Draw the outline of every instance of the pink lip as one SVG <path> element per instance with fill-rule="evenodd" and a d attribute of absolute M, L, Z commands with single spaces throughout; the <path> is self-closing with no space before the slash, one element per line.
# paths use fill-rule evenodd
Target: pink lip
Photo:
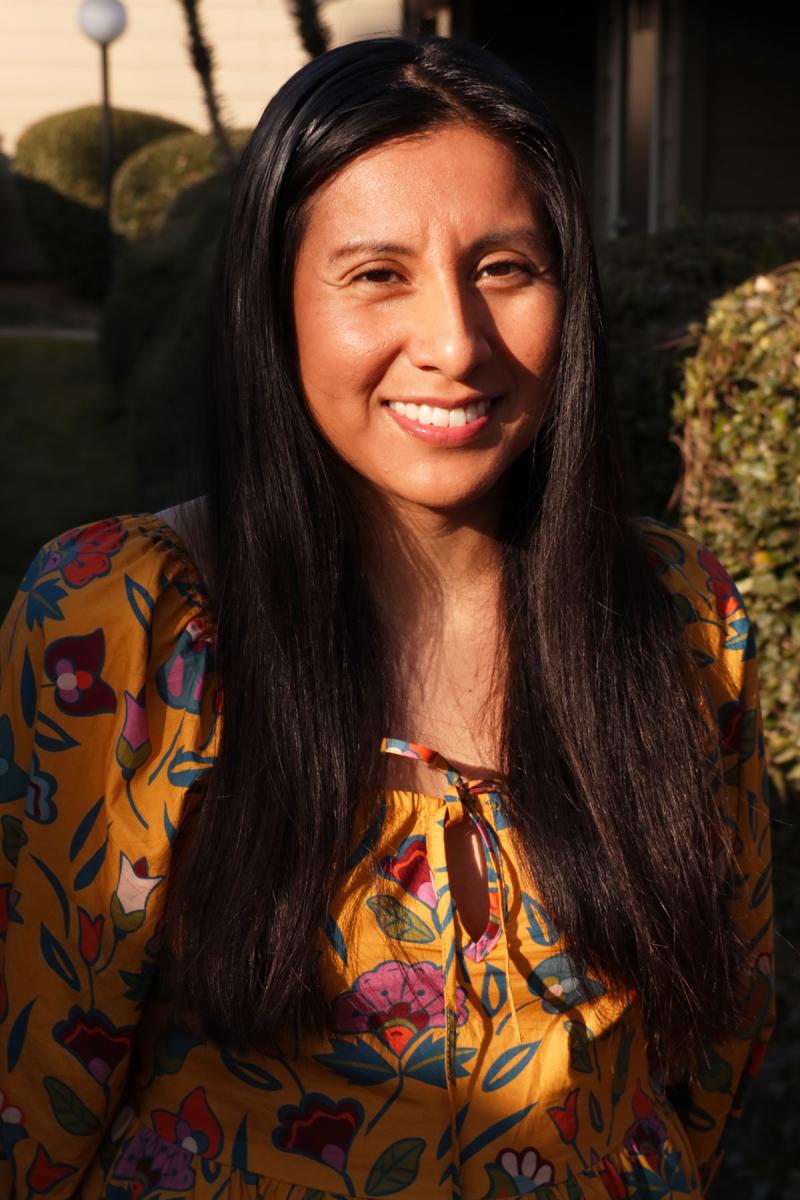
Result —
<path fill-rule="evenodd" d="M 447 427 L 439 427 L 432 425 L 423 425 L 419 421 L 411 420 L 398 413 L 387 405 L 384 406 L 389 415 L 402 429 L 413 437 L 430 444 L 445 447 L 465 445 L 475 439 L 487 425 L 494 411 L 496 400 L 492 400 L 489 413 L 463 426 Z"/>

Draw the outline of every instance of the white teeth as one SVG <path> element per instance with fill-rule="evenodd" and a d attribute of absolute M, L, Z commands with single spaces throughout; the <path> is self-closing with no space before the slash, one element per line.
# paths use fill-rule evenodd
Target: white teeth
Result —
<path fill-rule="evenodd" d="M 489 411 L 492 402 L 486 400 L 450 409 L 426 404 L 419 405 L 413 402 L 389 401 L 389 407 L 399 414 L 422 425 L 432 425 L 440 428 L 461 427 L 486 415 Z"/>

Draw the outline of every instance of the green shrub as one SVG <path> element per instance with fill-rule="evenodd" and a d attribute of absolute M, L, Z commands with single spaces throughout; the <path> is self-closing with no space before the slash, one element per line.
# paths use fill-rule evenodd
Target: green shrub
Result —
<path fill-rule="evenodd" d="M 600 246 L 598 255 L 604 295 L 613 383 L 622 444 L 628 464 L 634 512 L 668 518 L 668 503 L 680 476 L 680 455 L 670 439 L 672 398 L 680 383 L 683 360 L 696 345 L 697 336 L 690 327 L 703 319 L 709 302 L 750 276 L 800 257 L 800 223 L 787 221 L 752 223 L 720 218 L 706 224 L 656 234 L 620 238 Z"/>
<path fill-rule="evenodd" d="M 747 281 L 713 303 L 695 354 L 685 362 L 682 393 L 676 400 L 674 415 L 681 436 L 685 470 L 681 496 L 682 521 L 689 532 L 710 544 L 737 581 L 755 621 L 760 649 L 762 698 L 774 778 L 781 792 L 788 786 L 800 795 L 800 437 L 800 261 Z"/>
<path fill-rule="evenodd" d="M 218 165 L 213 135 L 189 132 L 176 134 L 162 138 L 143 147 L 127 159 L 115 176 L 112 197 L 112 225 L 117 232 L 130 239 L 154 233 L 162 227 L 169 205 L 182 190 L 216 173 Z M 242 148 L 250 135 L 250 130 L 237 130 L 231 136 L 234 149 Z"/>
<path fill-rule="evenodd" d="M 14 179 L 28 225 L 41 251 L 47 272 L 75 293 L 98 298 L 105 294 L 114 246 L 102 209 L 103 195 L 100 106 L 89 106 L 44 118 L 28 128 L 19 139 L 14 165 Z M 114 129 L 112 167 L 118 166 L 126 157 L 148 142 L 187 127 L 156 115 L 114 108 L 112 115 Z"/>
<path fill-rule="evenodd" d="M 213 269 L 230 187 L 228 178 L 216 174 L 178 195 L 159 234 L 128 244 L 121 253 L 101 322 L 101 350 L 121 392 L 129 419 L 131 436 L 140 473 L 142 503 L 155 509 L 187 497 L 193 484 L 197 459 L 201 449 L 200 427 L 208 396 L 206 353 L 209 338 L 208 305 Z"/>
<path fill-rule="evenodd" d="M 38 121 L 26 129 L 18 141 L 13 167 L 16 173 L 49 185 L 61 194 L 89 207 L 101 208 L 103 201 L 101 106 L 92 105 L 51 115 Z M 146 144 L 169 134 L 188 130 L 185 125 L 155 114 L 115 108 L 112 112 L 112 169 L 116 170 L 130 155 Z"/>

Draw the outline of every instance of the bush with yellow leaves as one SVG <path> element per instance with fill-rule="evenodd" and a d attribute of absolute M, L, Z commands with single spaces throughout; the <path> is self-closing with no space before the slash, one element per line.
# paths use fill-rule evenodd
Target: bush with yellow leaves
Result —
<path fill-rule="evenodd" d="M 754 277 L 713 302 L 695 354 L 684 363 L 682 394 L 676 397 L 674 415 L 684 462 L 681 502 L 682 523 L 688 532 L 710 545 L 736 581 L 755 624 L 759 648 L 762 703 L 767 731 L 771 779 L 784 799 L 789 792 L 800 798 L 800 262 L 792 262 L 768 274 Z"/>

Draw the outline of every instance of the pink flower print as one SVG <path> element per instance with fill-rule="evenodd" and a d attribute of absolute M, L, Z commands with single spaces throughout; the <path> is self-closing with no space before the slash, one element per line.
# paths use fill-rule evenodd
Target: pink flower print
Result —
<path fill-rule="evenodd" d="M 218 1121 L 208 1104 L 203 1086 L 196 1088 L 184 1098 L 176 1114 L 163 1109 L 154 1111 L 151 1117 L 154 1129 L 164 1139 L 179 1145 L 193 1154 L 199 1153 L 209 1158 L 218 1155 L 222 1145 L 222 1130 Z"/>
<path fill-rule="evenodd" d="M 407 839 L 401 845 L 396 855 L 382 858 L 379 865 L 379 872 L 384 878 L 396 880 L 406 892 L 418 899 L 431 909 L 435 910 L 437 900 L 428 861 L 425 836 L 416 835 Z"/>
<path fill-rule="evenodd" d="M 190 1191 L 195 1183 L 195 1172 L 191 1164 L 192 1155 L 188 1150 L 168 1142 L 152 1129 L 140 1128 L 125 1145 L 112 1171 L 112 1179 L 134 1181 L 144 1186 L 131 1191 L 134 1196 L 159 1191 Z"/>
<path fill-rule="evenodd" d="M 105 655 L 105 641 L 102 629 L 97 629 L 88 635 L 61 638 L 50 644 L 45 654 L 44 665 L 46 674 L 55 685 L 56 706 L 62 711 L 77 716 L 88 716 L 103 713 L 113 713 L 116 709 L 116 698 L 112 688 L 100 677 Z"/>
<path fill-rule="evenodd" d="M 659 1170 L 661 1156 L 667 1133 L 666 1127 L 657 1114 L 653 1101 L 638 1085 L 633 1100 L 633 1107 L 636 1120 L 629 1128 L 623 1140 L 625 1145 L 631 1153 L 643 1156 L 655 1173 Z"/>
<path fill-rule="evenodd" d="M 553 1164 L 544 1158 L 533 1147 L 527 1147 L 519 1152 L 510 1148 L 500 1151 L 495 1162 L 512 1178 L 520 1194 L 527 1194 L 542 1185 L 552 1182 L 554 1177 Z"/>
<path fill-rule="evenodd" d="M 149 758 L 151 751 L 147 715 L 144 700 L 144 687 L 135 698 L 128 691 L 124 691 L 125 711 L 125 721 L 116 746 L 116 758 L 122 769 L 123 778 L 129 781 L 138 769 Z"/>
<path fill-rule="evenodd" d="M 429 1028 L 445 1028 L 446 1022 L 441 968 L 430 962 L 411 963 L 392 960 L 380 964 L 356 979 L 352 990 L 337 997 L 333 1006 L 334 1028 L 341 1032 L 368 1032 L 377 1034 L 399 1057 L 417 1034 Z M 457 1022 L 460 1026 L 467 1020 L 466 993 L 460 986 L 457 990 Z"/>

